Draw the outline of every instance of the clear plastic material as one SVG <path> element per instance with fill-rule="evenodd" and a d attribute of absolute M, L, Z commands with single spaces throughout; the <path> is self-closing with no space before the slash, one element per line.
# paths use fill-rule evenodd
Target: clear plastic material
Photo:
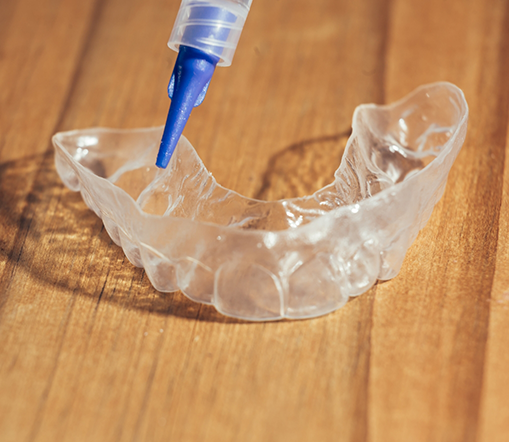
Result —
<path fill-rule="evenodd" d="M 219 58 L 219 66 L 230 66 L 232 61 L 252 0 L 183 0 L 178 13 L 168 44 L 171 49 L 178 51 L 179 45 L 186 45 L 203 51 Z"/>
<path fill-rule="evenodd" d="M 120 130 L 98 128 L 59 133 L 53 137 L 56 167 L 64 183 L 73 191 L 80 191 L 86 204 L 102 219 L 110 236 L 134 265 L 144 267 L 154 287 L 161 292 L 180 290 L 193 300 L 214 305 L 222 314 L 250 320 L 268 320 L 315 317 L 342 307 L 349 298 L 365 292 L 379 279 L 386 280 L 397 275 L 408 248 L 427 221 L 444 190 L 449 171 L 463 143 L 467 128 L 468 108 L 462 91 L 450 83 L 437 83 L 421 87 L 402 100 L 389 106 L 361 105 L 354 112 L 353 130 L 333 183 L 307 197 L 268 202 L 251 199 L 220 186 L 206 169 L 190 143 L 182 137 L 167 170 L 158 169 L 153 165 L 163 128 Z"/>

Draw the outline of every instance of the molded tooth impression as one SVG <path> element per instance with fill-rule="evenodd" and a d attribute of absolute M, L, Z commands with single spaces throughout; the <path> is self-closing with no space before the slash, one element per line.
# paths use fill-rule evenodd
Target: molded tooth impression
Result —
<path fill-rule="evenodd" d="M 385 280 L 397 276 L 407 250 L 427 221 L 444 190 L 449 171 L 464 141 L 467 127 L 468 108 L 462 91 L 450 83 L 437 83 L 421 87 L 400 101 L 387 106 L 363 105 L 355 109 L 352 132 L 333 183 L 307 197 L 268 202 L 251 199 L 220 186 L 206 169 L 190 143 L 183 136 L 166 171 L 157 169 L 154 164 L 162 128 L 119 130 L 98 128 L 58 133 L 53 138 L 56 166 L 61 179 L 71 190 L 80 191 L 85 202 L 102 220 L 113 241 L 124 249 L 125 254 L 134 265 L 144 267 L 154 287 L 163 292 L 180 290 L 193 300 L 214 305 L 222 314 L 249 320 L 274 320 L 284 318 L 305 318 L 323 315 L 343 306 L 350 296 L 356 296 L 368 290 L 378 279 Z"/>

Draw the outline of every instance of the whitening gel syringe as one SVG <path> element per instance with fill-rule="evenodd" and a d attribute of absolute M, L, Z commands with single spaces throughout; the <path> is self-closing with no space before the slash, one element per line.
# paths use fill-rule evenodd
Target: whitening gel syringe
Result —
<path fill-rule="evenodd" d="M 183 0 L 180 7 L 168 44 L 171 49 L 179 52 L 168 88 L 168 94 L 171 99 L 171 103 L 157 158 L 156 165 L 161 168 L 166 168 L 176 147 L 185 126 L 193 108 L 203 102 L 208 87 L 216 66 L 229 66 L 232 61 L 252 0 Z"/>

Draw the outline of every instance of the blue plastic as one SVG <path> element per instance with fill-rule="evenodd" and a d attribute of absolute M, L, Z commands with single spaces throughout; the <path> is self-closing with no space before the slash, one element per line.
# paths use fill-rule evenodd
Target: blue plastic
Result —
<path fill-rule="evenodd" d="M 155 166 L 166 168 L 176 147 L 182 133 L 194 106 L 199 105 L 203 100 L 219 58 L 215 57 L 193 48 L 181 46 L 178 55 L 172 77 L 168 88 L 168 92 L 172 100 L 168 114 Z"/>
<path fill-rule="evenodd" d="M 187 20 L 187 26 L 183 39 L 190 44 L 199 45 L 201 49 L 198 49 L 194 46 L 181 45 L 174 69 L 168 87 L 168 96 L 172 99 L 155 166 L 166 168 L 181 136 L 193 108 L 203 102 L 216 66 L 220 58 L 211 54 L 213 47 L 208 43 L 216 41 L 227 41 L 230 29 L 223 26 L 215 26 L 214 23 L 234 23 L 237 17 L 227 10 L 219 7 L 203 7 L 197 6 L 192 8 L 191 13 Z"/>

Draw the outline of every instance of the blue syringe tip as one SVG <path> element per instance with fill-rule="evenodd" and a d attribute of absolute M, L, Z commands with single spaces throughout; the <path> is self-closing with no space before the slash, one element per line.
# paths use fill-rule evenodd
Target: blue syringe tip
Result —
<path fill-rule="evenodd" d="M 180 46 L 179 52 L 168 88 L 168 93 L 172 101 L 168 114 L 158 154 L 155 165 L 161 168 L 166 168 L 172 156 L 193 108 L 203 101 L 219 58 L 188 46 Z"/>

